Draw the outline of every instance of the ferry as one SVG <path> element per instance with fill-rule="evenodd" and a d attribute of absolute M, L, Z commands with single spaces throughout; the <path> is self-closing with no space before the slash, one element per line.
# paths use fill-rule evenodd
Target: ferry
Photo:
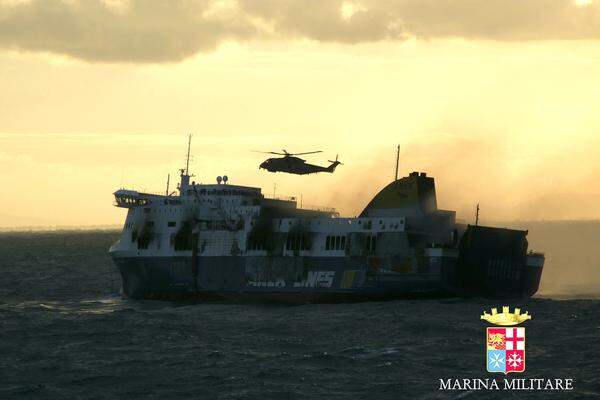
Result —
<path fill-rule="evenodd" d="M 122 295 L 135 299 L 198 300 L 270 300 L 290 302 L 339 302 L 439 296 L 530 297 L 538 290 L 544 263 L 544 254 L 528 250 L 527 231 L 457 223 L 455 211 L 437 209 L 435 179 L 422 172 L 413 172 L 391 182 L 380 190 L 356 217 L 341 217 L 333 208 L 300 208 L 296 198 L 277 198 L 266 196 L 260 188 L 230 184 L 228 176 L 218 177 L 213 185 L 190 181 L 189 156 L 187 166 L 180 171 L 180 181 L 176 191 L 156 194 L 120 189 L 114 192 L 116 206 L 128 210 L 119 240 L 108 250 L 122 276 Z"/>

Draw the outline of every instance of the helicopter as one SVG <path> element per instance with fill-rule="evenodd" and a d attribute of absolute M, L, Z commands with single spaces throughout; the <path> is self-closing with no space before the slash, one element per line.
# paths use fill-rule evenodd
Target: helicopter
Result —
<path fill-rule="evenodd" d="M 270 172 L 281 172 L 300 175 L 323 172 L 333 173 L 338 165 L 343 165 L 338 159 L 337 154 L 334 161 L 328 160 L 331 164 L 327 167 L 306 163 L 306 161 L 296 156 L 303 155 L 320 153 L 323 151 L 315 151 L 299 153 L 290 153 L 283 149 L 282 152 L 270 152 L 254 151 L 257 152 L 267 154 L 281 155 L 282 157 L 269 158 L 260 164 L 259 169 L 264 169 Z"/>

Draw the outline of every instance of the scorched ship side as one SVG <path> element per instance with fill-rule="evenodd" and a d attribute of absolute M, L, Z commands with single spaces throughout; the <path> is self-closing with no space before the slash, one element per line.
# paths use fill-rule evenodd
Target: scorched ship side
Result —
<path fill-rule="evenodd" d="M 530 296 L 537 292 L 545 256 L 527 251 L 526 231 L 456 224 L 454 211 L 438 210 L 434 179 L 415 172 L 392 182 L 379 192 L 357 218 L 341 218 L 331 209 L 300 209 L 294 199 L 267 198 L 258 188 L 227 184 L 219 179 L 217 184 L 198 184 L 191 181 L 186 169 L 182 171 L 177 195 L 158 195 L 122 189 L 115 192 L 116 206 L 126 208 L 128 212 L 120 239 L 110 248 L 110 253 L 122 276 L 123 294 L 131 298 L 190 299 L 247 299 L 295 301 L 345 301 L 443 295 L 478 296 Z"/>

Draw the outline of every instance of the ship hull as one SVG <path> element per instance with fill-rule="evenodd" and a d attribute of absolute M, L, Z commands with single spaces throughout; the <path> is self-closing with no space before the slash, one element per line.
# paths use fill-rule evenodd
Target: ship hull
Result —
<path fill-rule="evenodd" d="M 113 254 L 113 260 L 121 272 L 124 296 L 136 299 L 189 300 L 207 301 L 214 300 L 257 301 L 273 301 L 294 303 L 315 302 L 344 302 L 456 296 L 509 297 L 531 296 L 537 289 L 539 276 L 524 275 L 527 279 L 516 281 L 505 281 L 501 287 L 489 286 L 487 290 L 472 290 L 468 287 L 462 287 L 449 277 L 456 276 L 461 265 L 447 260 L 421 273 L 409 273 L 369 267 L 374 262 L 368 257 L 244 257 L 227 256 L 207 257 L 130 257 Z"/>

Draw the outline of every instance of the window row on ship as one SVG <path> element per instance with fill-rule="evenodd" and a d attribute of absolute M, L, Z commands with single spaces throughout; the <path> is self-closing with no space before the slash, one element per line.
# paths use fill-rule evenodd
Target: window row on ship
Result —
<path fill-rule="evenodd" d="M 325 252 L 334 251 L 345 251 L 349 246 L 348 235 L 320 235 L 316 236 L 305 234 L 287 234 L 282 244 L 283 250 L 290 251 L 303 251 L 324 250 Z M 148 250 L 153 243 L 155 249 L 161 250 L 162 234 L 150 234 L 142 232 L 133 231 L 130 236 L 131 242 L 135 244 L 138 250 Z M 192 251 L 193 241 L 191 234 L 183 235 L 176 233 L 171 233 L 169 236 L 169 248 L 175 251 Z M 258 236 L 248 235 L 245 242 L 247 252 L 251 252 L 255 251 L 264 252 L 270 247 L 269 238 Z M 365 235 L 363 242 L 359 247 L 369 253 L 375 252 L 377 240 L 377 235 Z M 199 243 L 207 244 L 213 242 L 213 245 L 225 244 L 223 248 L 228 247 L 227 243 L 239 242 L 235 239 L 222 239 L 200 238 Z"/>
<path fill-rule="evenodd" d="M 351 225 L 355 223 L 363 229 L 368 230 L 372 230 L 372 220 L 368 220 L 364 221 L 360 220 L 344 219 L 333 218 L 331 219 L 302 220 L 282 219 L 277 220 L 277 227 L 285 232 L 287 227 L 288 228 L 305 225 L 309 226 L 314 225 L 321 225 L 322 220 L 326 226 L 338 225 L 342 225 L 346 224 Z M 379 230 L 387 230 L 385 229 L 395 230 L 404 226 L 404 220 L 390 222 L 387 224 L 381 219 L 379 219 Z M 210 221 L 200 228 L 212 230 L 211 229 L 227 228 L 225 224 L 218 224 L 219 220 L 215 220 L 211 225 Z M 135 225 L 134 221 L 127 221 L 124 226 L 124 229 L 132 229 Z M 165 222 L 167 227 L 176 227 L 178 221 L 174 221 L 170 220 Z M 150 227 L 154 227 L 154 221 L 146 221 L 143 226 Z M 254 210 L 244 210 L 244 214 L 247 216 L 254 215 Z M 255 226 L 255 222 L 251 220 L 250 225 L 251 227 Z M 287 220 L 287 224 L 283 223 Z M 179 221 L 181 223 L 184 221 Z"/>
<path fill-rule="evenodd" d="M 276 226 L 283 232 L 298 226 L 318 226 L 322 225 L 329 226 L 339 226 L 343 229 L 347 230 L 350 229 L 354 230 L 358 224 L 358 229 L 369 230 L 404 230 L 404 219 L 397 218 L 392 220 L 378 219 L 377 218 L 371 219 L 341 218 L 321 218 L 319 219 L 280 219 L 276 220 Z M 254 221 L 252 221 L 250 226 L 254 226 Z"/>

